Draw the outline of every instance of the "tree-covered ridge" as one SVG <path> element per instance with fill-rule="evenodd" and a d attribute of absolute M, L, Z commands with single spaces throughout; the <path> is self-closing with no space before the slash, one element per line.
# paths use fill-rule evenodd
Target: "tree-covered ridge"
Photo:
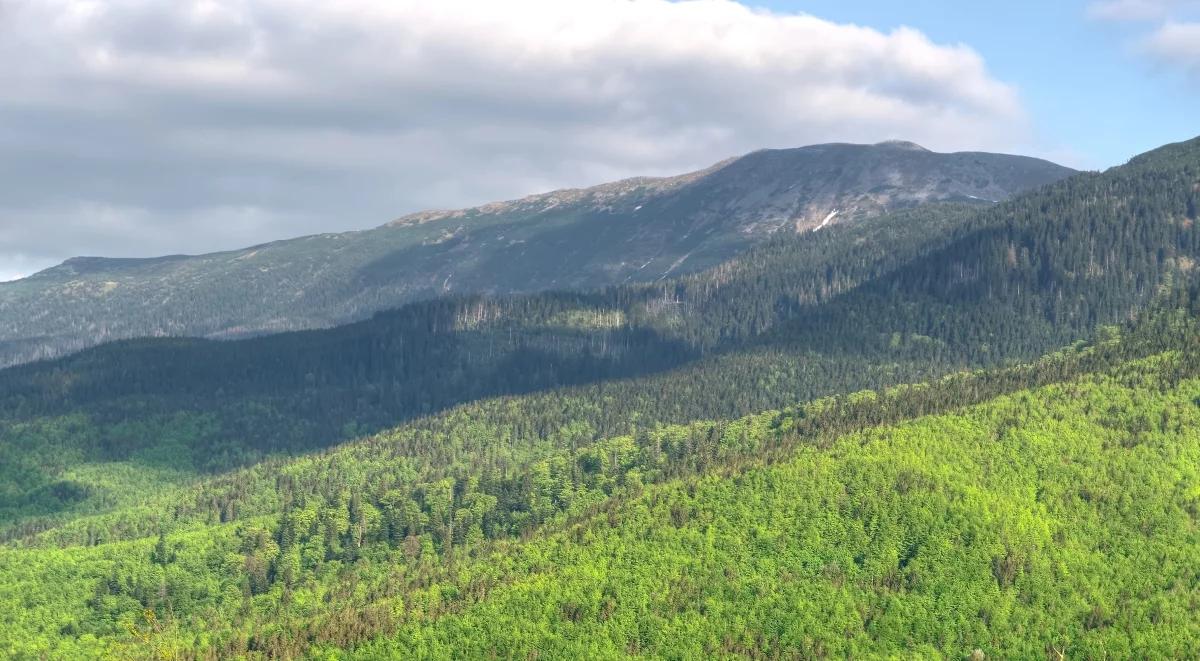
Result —
<path fill-rule="evenodd" d="M 89 545 L 151 535 L 160 529 L 190 522 L 227 522 L 286 510 L 296 491 L 335 501 L 345 495 L 332 486 L 348 480 L 356 484 L 407 485 L 409 490 L 449 477 L 462 481 L 489 475 L 482 483 L 496 497 L 512 480 L 495 480 L 491 472 L 526 474 L 532 464 L 556 453 L 588 447 L 599 440 L 627 436 L 648 443 L 649 434 L 677 419 L 687 421 L 764 401 L 784 408 L 797 401 L 790 388 L 798 374 L 778 367 L 788 365 L 787 356 L 769 354 L 713 363 L 658 378 L 621 381 L 510 398 L 483 400 L 411 422 L 328 451 L 298 458 L 276 457 L 245 469 L 203 481 L 189 490 L 168 489 L 169 506 L 137 510 L 134 517 L 124 508 L 112 516 L 88 517 L 77 507 L 70 522 L 31 520 L 13 525 L 4 532 L 11 541 L 27 545 Z M 1118 343 L 1077 346 L 1033 364 L 986 372 L 966 372 L 936 380 L 933 388 L 889 389 L 890 414 L 877 410 L 874 398 L 820 399 L 801 426 L 808 435 L 832 433 L 962 405 L 1035 384 L 1053 382 L 1185 342 L 1181 336 L 1193 327 L 1182 321 L 1154 334 L 1156 341 L 1147 345 L 1141 331 Z M 757 375 L 753 395 L 737 401 L 735 394 L 743 375 Z M 705 431 L 705 439 L 688 441 L 693 452 L 720 437 Z M 517 520 L 509 531 L 520 532 L 527 526 Z M 660 397 L 665 388 L 684 398 Z M 709 464 L 728 457 L 721 453 L 708 458 Z M 379 491 L 372 502 L 380 502 L 384 494 Z M 1164 345 L 1158 337 L 1175 338 Z M 683 392 L 682 384 L 693 384 L 693 388 Z"/>
<path fill-rule="evenodd" d="M 1200 647 L 1200 625 L 1194 617 L 1194 568 L 1200 553 L 1195 520 L 1200 509 L 1200 448 L 1196 444 L 1200 382 L 1162 383 L 1101 379 L 1015 394 L 966 411 L 844 437 L 827 448 L 801 447 L 790 462 L 737 475 L 690 478 L 648 488 L 641 495 L 565 525 L 545 538 L 478 559 L 452 579 L 395 598 L 396 630 L 347 656 L 358 658 L 544 657 L 565 658 L 880 657 L 908 656 L 964 658 L 979 649 L 990 658 L 1182 658 Z"/>
<path fill-rule="evenodd" d="M 495 649 L 502 657 L 539 647 L 557 657 L 635 652 L 653 656 L 749 653 L 752 649 L 870 653 L 905 650 L 953 654 L 979 647 L 1002 656 L 1027 655 L 1045 642 L 1075 653 L 1104 648 L 1166 653 L 1193 641 L 1185 594 L 1163 593 L 1152 620 L 1172 635 L 1150 638 L 1143 614 L 1124 611 L 1116 597 L 1145 569 L 1134 560 L 1183 558 L 1189 552 L 1192 445 L 1200 420 L 1195 326 L 1178 315 L 1165 315 L 1119 342 L 1111 335 L 1094 347 L 1067 352 L 1026 367 L 952 377 L 922 386 L 853 395 L 730 422 L 669 426 L 581 446 L 560 438 L 557 448 L 534 448 L 523 466 L 496 464 L 496 439 L 462 451 L 460 467 L 418 483 L 402 436 L 349 447 L 330 456 L 297 461 L 231 487 L 247 496 L 265 487 L 267 499 L 246 498 L 230 524 L 180 511 L 176 532 L 95 546 L 0 550 L 9 610 L 1 615 L 9 655 L 293 655 L 317 646 L 356 644 L 385 633 L 362 653 L 431 656 Z M 1065 384 L 1004 396 L 968 410 L 878 429 L 875 425 L 986 398 L 1028 382 L 1065 379 Z M 1167 345 L 1182 349 L 1123 365 L 1120 358 Z M 972 600 L 990 600 L 986 612 L 958 608 Z M 1094 376 L 1070 375 L 1118 362 Z"/>

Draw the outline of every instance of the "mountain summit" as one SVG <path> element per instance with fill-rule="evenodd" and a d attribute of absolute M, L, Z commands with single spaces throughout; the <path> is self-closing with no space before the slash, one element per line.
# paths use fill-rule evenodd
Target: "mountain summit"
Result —
<path fill-rule="evenodd" d="M 601 286 L 658 279 L 709 267 L 778 232 L 804 232 L 926 203 L 949 201 L 986 204 L 1071 175 L 1071 169 L 1033 158 L 985 153 L 935 153 L 905 141 L 874 145 L 828 144 L 791 149 L 757 151 L 692 173 L 666 178 L 636 178 L 584 189 L 562 190 L 463 210 L 418 212 L 371 230 L 310 236 L 220 253 L 140 259 L 75 258 L 23 280 L 0 285 L 0 366 L 53 356 L 113 339 L 160 335 L 226 337 L 333 325 L 414 300 L 456 293 L 504 293 Z"/>

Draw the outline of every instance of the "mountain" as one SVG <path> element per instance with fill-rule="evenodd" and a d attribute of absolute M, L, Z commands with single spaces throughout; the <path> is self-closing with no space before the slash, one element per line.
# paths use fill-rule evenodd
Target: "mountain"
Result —
<path fill-rule="evenodd" d="M 51 357 L 114 339 L 168 335 L 220 338 L 337 325 L 415 300 L 465 293 L 499 294 L 647 282 L 709 268 L 774 235 L 797 233 L 932 202 L 987 204 L 1072 175 L 1073 171 L 1038 159 L 983 153 L 938 154 L 904 141 L 873 145 L 834 144 L 756 152 L 678 177 L 632 179 L 586 189 L 565 190 L 458 211 L 417 213 L 368 231 L 318 235 L 214 254 L 137 259 L 76 258 L 20 281 L 0 284 L 0 366 Z"/>
<path fill-rule="evenodd" d="M 415 302 L 350 325 L 231 341 L 167 338 L 128 340 L 0 372 L 0 657 L 115 658 L 800 657 L 1180 657 L 1200 645 L 1193 609 L 1199 481 L 1194 439 L 1200 432 L 1200 143 L 1199 139 L 1163 147 L 1103 173 L 1080 174 L 994 205 L 930 204 L 813 232 L 780 233 L 704 271 L 586 291 L 451 297 Z"/>
<path fill-rule="evenodd" d="M 13 488 L 0 496 L 0 522 L 15 536 L 53 526 L 70 514 L 110 506 L 120 488 L 77 472 L 76 467 L 109 462 L 170 466 L 188 476 L 251 464 L 271 455 L 314 450 L 411 420 L 432 420 L 475 402 L 518 396 L 532 397 L 541 411 L 578 411 L 557 398 L 590 400 L 576 419 L 540 412 L 546 432 L 580 423 L 586 438 L 625 433 L 634 424 L 680 423 L 703 417 L 730 417 L 836 393 L 916 381 L 952 371 L 1031 359 L 1094 333 L 1096 328 L 1135 319 L 1157 298 L 1194 278 L 1200 240 L 1194 221 L 1200 190 L 1200 140 L 1164 148 L 1104 173 L 1085 173 L 993 206 L 929 205 L 811 233 L 780 235 L 708 271 L 646 284 L 629 284 L 588 292 L 556 292 L 498 297 L 463 296 L 413 303 L 348 326 L 223 342 L 198 339 L 146 339 L 113 343 L 60 359 L 0 370 L 0 435 L 15 439 L 0 445 L 0 473 Z"/>

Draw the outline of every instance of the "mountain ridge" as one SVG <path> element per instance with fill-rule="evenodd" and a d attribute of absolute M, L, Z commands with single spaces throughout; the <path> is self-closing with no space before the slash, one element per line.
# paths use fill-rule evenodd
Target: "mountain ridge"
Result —
<path fill-rule="evenodd" d="M 44 275 L 65 267 L 75 267 L 81 264 L 92 266 L 147 263 L 230 254 L 239 254 L 264 248 L 275 244 L 316 238 L 360 234 L 387 227 L 405 227 L 443 219 L 468 217 L 474 214 L 491 213 L 543 201 L 553 203 L 573 202 L 585 195 L 604 195 L 617 198 L 637 188 L 652 187 L 658 192 L 667 192 L 700 179 L 744 159 L 772 153 L 813 152 L 843 148 L 887 148 L 943 156 L 1000 156 L 1050 164 L 1065 170 L 1069 169 L 1035 157 L 978 151 L 935 152 L 916 143 L 897 139 L 868 144 L 841 142 L 822 143 L 792 148 L 764 148 L 721 160 L 707 167 L 678 175 L 629 177 L 591 186 L 559 188 L 537 193 L 465 207 L 430 209 L 407 213 L 383 224 L 363 229 L 334 232 L 323 232 L 271 240 L 247 246 L 200 253 L 176 253 L 146 257 L 111 257 L 99 255 L 78 255 L 9 283 Z"/>
<path fill-rule="evenodd" d="M 0 366 L 53 357 L 115 339 L 158 336 L 234 337 L 343 324 L 413 301 L 453 294 L 501 294 L 591 288 L 634 282 L 648 282 L 712 267 L 779 232 L 797 232 L 875 217 L 888 211 L 941 201 L 982 204 L 1067 177 L 1074 171 L 1033 158 L 972 152 L 942 154 L 894 145 L 854 145 L 834 143 L 782 150 L 762 150 L 675 177 L 629 179 L 589 188 L 561 190 L 462 210 L 418 212 L 369 230 L 311 235 L 222 252 L 142 259 L 79 257 L 20 281 L 0 284 Z"/>

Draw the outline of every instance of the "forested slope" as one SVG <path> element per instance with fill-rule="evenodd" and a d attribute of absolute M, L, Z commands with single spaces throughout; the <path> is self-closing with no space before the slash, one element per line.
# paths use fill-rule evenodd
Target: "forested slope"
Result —
<path fill-rule="evenodd" d="M 921 385 L 846 396 L 736 420 L 661 427 L 591 443 L 576 437 L 487 438 L 487 423 L 468 428 L 459 438 L 399 431 L 329 453 L 232 475 L 172 496 L 134 516 L 140 520 L 157 510 L 160 535 L 122 530 L 123 517 L 113 514 L 80 523 L 92 540 L 74 540 L 67 529 L 0 551 L 1 648 L 11 656 L 292 656 L 351 647 L 366 658 L 546 654 L 553 658 L 756 654 L 868 655 L 897 653 L 962 656 L 977 648 L 999 658 L 1048 654 L 1179 655 L 1197 644 L 1189 573 L 1200 551 L 1193 521 L 1198 511 L 1195 437 L 1200 431 L 1200 347 L 1193 302 L 1164 301 L 1164 310 L 1125 331 L 1018 368 L 959 375 Z"/>
<path fill-rule="evenodd" d="M 478 418 L 501 418 L 542 434 L 570 421 L 586 422 L 589 438 L 625 433 L 633 425 L 742 414 L 826 394 L 932 373 L 923 346 L 898 350 L 891 361 L 874 366 L 851 355 L 802 357 L 790 349 L 765 346 L 694 361 L 704 353 L 679 338 L 665 339 L 654 331 L 611 322 L 614 313 L 596 305 L 606 299 L 596 294 L 557 294 L 513 301 L 457 300 L 411 306 L 369 322 L 337 330 L 279 336 L 232 344 L 180 340 L 110 345 L 53 363 L 0 371 L 0 458 L 0 526 L 22 520 L 22 529 L 47 525 L 38 515 L 95 512 L 162 485 L 260 460 L 270 454 L 325 446 L 409 419 L 438 428 L 439 409 L 480 398 L 536 390 L 522 401 L 519 415 L 488 401 L 470 414 Z M 805 241 L 777 241 L 709 276 L 698 276 L 685 282 L 688 299 L 720 301 L 714 282 L 748 281 L 747 288 L 767 286 L 827 297 L 925 250 L 926 236 L 947 232 L 959 222 L 961 207 L 951 206 L 914 215 L 902 214 L 873 226 L 834 227 Z M 679 332 L 700 306 L 669 305 L 659 318 Z M 714 332 L 708 346 L 723 336 L 753 337 L 748 330 Z M 480 310 L 508 315 L 475 325 Z M 636 300 L 661 300 L 662 291 L 646 296 Z M 716 321 L 688 322 L 693 329 Z M 606 377 L 630 376 L 612 383 Z"/>
<path fill-rule="evenodd" d="M 726 475 L 688 478 L 645 489 L 638 496 L 575 519 L 537 541 L 484 554 L 450 579 L 393 599 L 401 612 L 387 637 L 359 649 L 352 658 L 434 658 L 543 656 L 550 658 L 886 657 L 903 656 L 966 658 L 979 649 L 990 658 L 1177 658 L 1191 656 L 1200 644 L 1193 603 L 1200 596 L 1192 578 L 1200 553 L 1197 525 L 1200 452 L 1199 380 L 1159 383 L 1152 363 L 1128 366 L 1124 374 L 1017 393 L 962 412 L 849 435 L 824 448 L 804 447 L 783 464 Z"/>

